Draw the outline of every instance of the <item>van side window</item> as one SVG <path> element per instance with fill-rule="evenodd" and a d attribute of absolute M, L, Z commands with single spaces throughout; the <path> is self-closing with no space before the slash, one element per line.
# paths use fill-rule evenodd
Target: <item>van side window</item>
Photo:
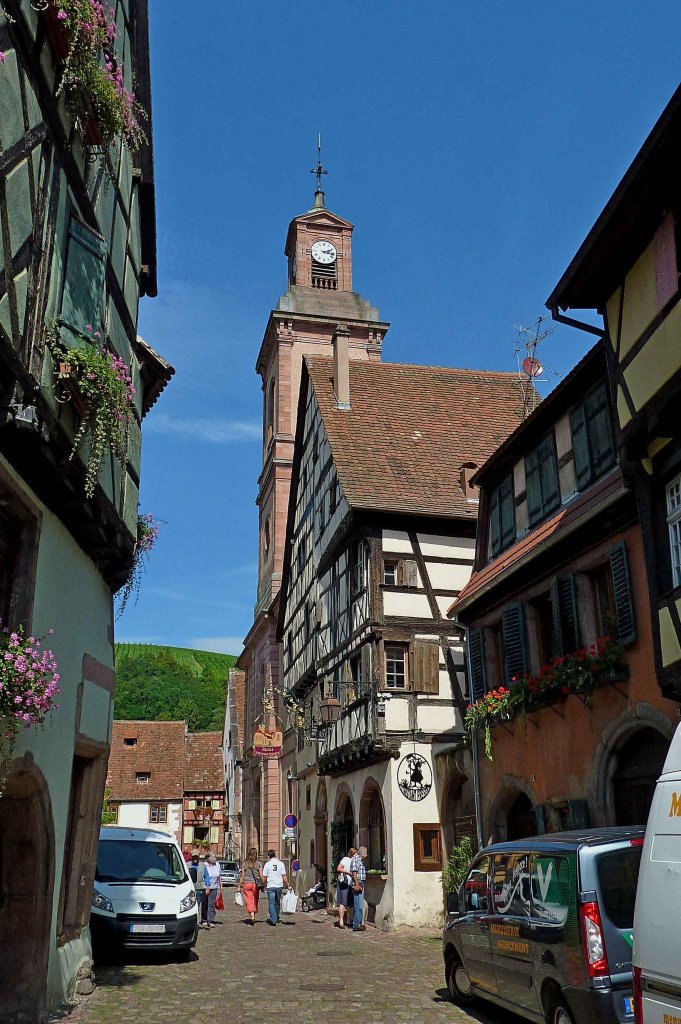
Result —
<path fill-rule="evenodd" d="M 569 863 L 568 858 L 535 854 L 532 863 L 531 885 L 532 893 L 532 917 L 550 925 L 563 925 L 568 917 L 570 907 L 575 905 L 576 894 L 571 892 Z"/>
<path fill-rule="evenodd" d="M 499 915 L 521 917 L 530 917 L 531 900 L 529 866 L 530 860 L 530 853 L 499 854 L 494 857 L 493 874 L 493 912 Z"/>
<path fill-rule="evenodd" d="M 487 911 L 488 903 L 488 879 L 490 859 L 488 855 L 476 862 L 465 881 L 463 887 L 465 912 Z"/>

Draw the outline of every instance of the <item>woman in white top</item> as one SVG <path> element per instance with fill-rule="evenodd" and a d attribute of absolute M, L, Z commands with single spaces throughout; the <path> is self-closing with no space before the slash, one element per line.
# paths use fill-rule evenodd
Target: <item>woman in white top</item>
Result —
<path fill-rule="evenodd" d="M 336 900 L 339 917 L 339 928 L 345 928 L 345 916 L 351 891 L 351 881 L 352 877 L 350 869 L 350 864 L 352 857 L 357 852 L 355 848 L 351 847 L 347 855 L 341 859 L 336 869 L 338 876 L 336 895 Z"/>
<path fill-rule="evenodd" d="M 214 928 L 216 913 L 215 905 L 218 892 L 222 892 L 221 871 L 215 854 L 211 853 L 207 856 L 204 868 L 204 892 L 201 904 L 201 925 L 209 929 Z"/>

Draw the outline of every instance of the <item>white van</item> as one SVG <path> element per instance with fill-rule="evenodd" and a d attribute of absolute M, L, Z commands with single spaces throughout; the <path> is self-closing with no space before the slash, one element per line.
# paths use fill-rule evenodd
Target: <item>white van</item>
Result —
<path fill-rule="evenodd" d="M 634 1005 L 636 1024 L 681 1024 L 681 725 L 673 737 L 662 773 L 657 784 L 648 820 L 637 888 L 633 933 Z"/>
<path fill-rule="evenodd" d="M 172 836 L 156 830 L 112 826 L 101 827 L 90 922 L 93 944 L 100 953 L 113 947 L 159 949 L 184 951 L 186 956 L 196 942 L 198 931 L 198 912 L 195 889 L 176 839 Z"/>

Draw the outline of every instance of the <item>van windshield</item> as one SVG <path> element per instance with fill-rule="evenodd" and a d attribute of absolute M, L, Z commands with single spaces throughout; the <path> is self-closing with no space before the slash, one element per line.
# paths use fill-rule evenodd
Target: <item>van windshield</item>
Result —
<path fill-rule="evenodd" d="M 630 929 L 633 925 L 636 890 L 642 851 L 641 847 L 631 847 L 600 854 L 596 859 L 596 864 L 602 903 L 602 910 L 615 927 L 621 929 Z"/>
<path fill-rule="evenodd" d="M 150 841 L 138 841 L 122 838 L 103 841 L 99 844 L 95 879 L 100 882 L 107 883 L 162 882 L 174 884 L 181 883 L 187 879 L 187 874 L 183 863 L 173 843 Z"/>

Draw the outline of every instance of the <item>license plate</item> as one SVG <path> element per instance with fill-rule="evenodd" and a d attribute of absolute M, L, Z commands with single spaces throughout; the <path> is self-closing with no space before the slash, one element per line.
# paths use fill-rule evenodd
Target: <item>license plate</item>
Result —
<path fill-rule="evenodd" d="M 634 1016 L 634 1010 L 633 997 L 624 997 L 624 1011 L 626 1015 L 630 1016 Z"/>
<path fill-rule="evenodd" d="M 139 923 L 132 923 L 130 926 L 130 932 L 133 933 L 158 934 L 165 934 L 165 924 Z"/>

